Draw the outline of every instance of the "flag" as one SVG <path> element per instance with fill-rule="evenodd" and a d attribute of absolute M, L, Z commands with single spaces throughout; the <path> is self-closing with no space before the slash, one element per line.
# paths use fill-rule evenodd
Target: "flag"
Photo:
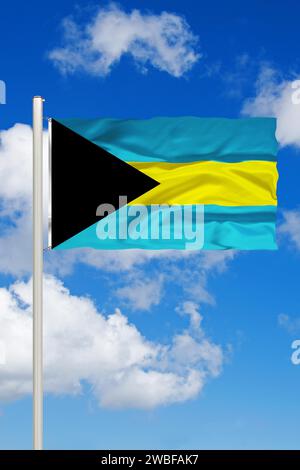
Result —
<path fill-rule="evenodd" d="M 55 249 L 90 247 L 101 249 L 125 249 L 132 248 L 155 249 L 236 249 L 243 250 L 276 249 L 277 167 L 277 142 L 275 136 L 276 120 L 271 118 L 228 119 L 222 118 L 178 117 L 159 117 L 147 120 L 99 119 L 83 120 L 79 119 L 51 120 L 50 131 L 51 155 L 50 246 Z"/>

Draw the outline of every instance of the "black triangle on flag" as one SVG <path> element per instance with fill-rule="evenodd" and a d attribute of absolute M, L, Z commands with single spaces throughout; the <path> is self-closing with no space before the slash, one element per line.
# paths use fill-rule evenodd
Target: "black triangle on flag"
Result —
<path fill-rule="evenodd" d="M 157 186 L 159 183 L 115 156 L 70 129 L 52 118 L 51 125 L 51 247 L 54 248 L 65 241 L 102 219 L 96 213 L 97 207 L 102 203 L 111 204 L 117 209 L 119 208 L 119 196 L 126 196 L 128 203 Z"/>

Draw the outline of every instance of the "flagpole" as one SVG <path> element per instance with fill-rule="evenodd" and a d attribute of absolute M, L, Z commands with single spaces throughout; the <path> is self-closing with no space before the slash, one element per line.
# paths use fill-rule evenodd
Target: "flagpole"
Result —
<path fill-rule="evenodd" d="M 34 450 L 43 450 L 43 309 L 43 209 L 43 102 L 43 98 L 36 95 L 33 99 L 33 446 Z"/>

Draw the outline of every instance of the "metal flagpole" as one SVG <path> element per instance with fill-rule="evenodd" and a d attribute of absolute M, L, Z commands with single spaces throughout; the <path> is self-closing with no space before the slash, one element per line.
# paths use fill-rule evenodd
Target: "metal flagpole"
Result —
<path fill-rule="evenodd" d="M 43 98 L 36 95 L 33 99 L 33 446 L 34 450 L 42 450 L 43 446 L 43 309 L 43 209 L 43 102 Z"/>

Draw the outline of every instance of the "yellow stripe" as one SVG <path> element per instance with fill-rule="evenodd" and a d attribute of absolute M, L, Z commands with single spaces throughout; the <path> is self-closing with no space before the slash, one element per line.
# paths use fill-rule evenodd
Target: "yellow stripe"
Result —
<path fill-rule="evenodd" d="M 148 205 L 153 204 L 216 204 L 228 206 L 277 205 L 276 189 L 278 177 L 276 162 L 262 161 L 247 161 L 236 163 L 229 163 L 210 161 L 189 163 L 143 162 L 130 162 L 129 164 L 161 183 L 161 184 L 130 203 L 131 205 L 142 204 Z"/>

